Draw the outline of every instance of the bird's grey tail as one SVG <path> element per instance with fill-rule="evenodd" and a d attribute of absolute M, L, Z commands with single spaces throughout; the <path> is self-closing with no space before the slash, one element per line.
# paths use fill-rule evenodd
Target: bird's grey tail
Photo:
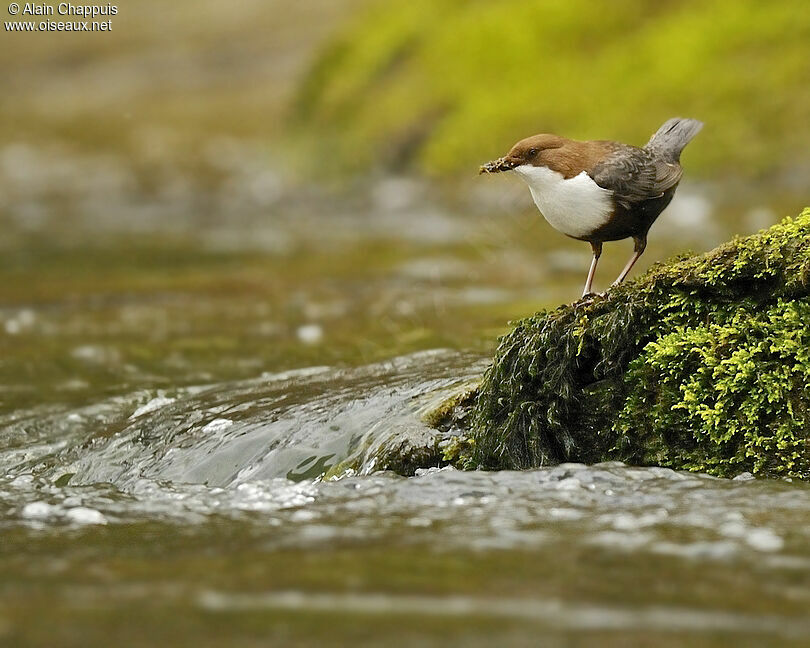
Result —
<path fill-rule="evenodd" d="M 678 162 L 682 151 L 685 147 L 697 134 L 703 128 L 703 123 L 697 120 L 682 118 L 672 118 L 665 122 L 651 138 L 644 147 L 668 162 Z"/>

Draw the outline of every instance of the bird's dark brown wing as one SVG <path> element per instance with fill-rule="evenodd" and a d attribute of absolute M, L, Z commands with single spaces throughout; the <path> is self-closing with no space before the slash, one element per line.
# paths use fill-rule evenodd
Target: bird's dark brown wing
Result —
<path fill-rule="evenodd" d="M 596 165 L 590 174 L 593 180 L 600 186 L 613 192 L 616 203 L 627 209 L 649 200 L 658 198 L 665 192 L 677 184 L 681 178 L 682 170 L 679 165 L 668 163 L 656 158 L 647 150 L 617 143 L 611 153 L 601 162 Z"/>
<path fill-rule="evenodd" d="M 683 169 L 679 164 L 675 163 L 666 162 L 660 159 L 655 159 L 656 177 L 654 187 L 657 192 L 662 193 L 678 184 L 683 174 Z"/>

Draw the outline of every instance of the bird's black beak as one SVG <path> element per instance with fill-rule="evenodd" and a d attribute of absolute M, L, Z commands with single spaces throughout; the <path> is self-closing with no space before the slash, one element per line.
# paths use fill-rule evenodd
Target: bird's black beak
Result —
<path fill-rule="evenodd" d="M 510 160 L 505 157 L 503 157 L 496 160 L 488 162 L 480 167 L 479 174 L 488 173 L 495 173 L 507 171 L 514 169 L 516 165 L 515 161 Z"/>

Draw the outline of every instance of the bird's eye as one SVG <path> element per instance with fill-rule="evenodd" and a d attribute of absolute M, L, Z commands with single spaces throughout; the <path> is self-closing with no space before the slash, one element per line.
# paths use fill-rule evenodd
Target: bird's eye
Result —
<path fill-rule="evenodd" d="M 537 148 L 530 148 L 528 152 L 529 157 L 530 156 L 533 156 L 537 154 L 538 150 Z"/>

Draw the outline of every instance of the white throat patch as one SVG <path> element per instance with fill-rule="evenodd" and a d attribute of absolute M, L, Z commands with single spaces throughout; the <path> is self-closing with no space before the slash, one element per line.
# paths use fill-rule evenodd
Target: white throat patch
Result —
<path fill-rule="evenodd" d="M 563 175 L 546 167 L 541 167 L 530 165 L 522 165 L 513 169 L 528 185 L 534 201 L 544 218 L 558 231 L 575 238 L 586 238 L 608 221 L 613 209 L 612 192 L 597 185 L 591 177 L 584 171 L 572 178 L 566 180 Z"/>

